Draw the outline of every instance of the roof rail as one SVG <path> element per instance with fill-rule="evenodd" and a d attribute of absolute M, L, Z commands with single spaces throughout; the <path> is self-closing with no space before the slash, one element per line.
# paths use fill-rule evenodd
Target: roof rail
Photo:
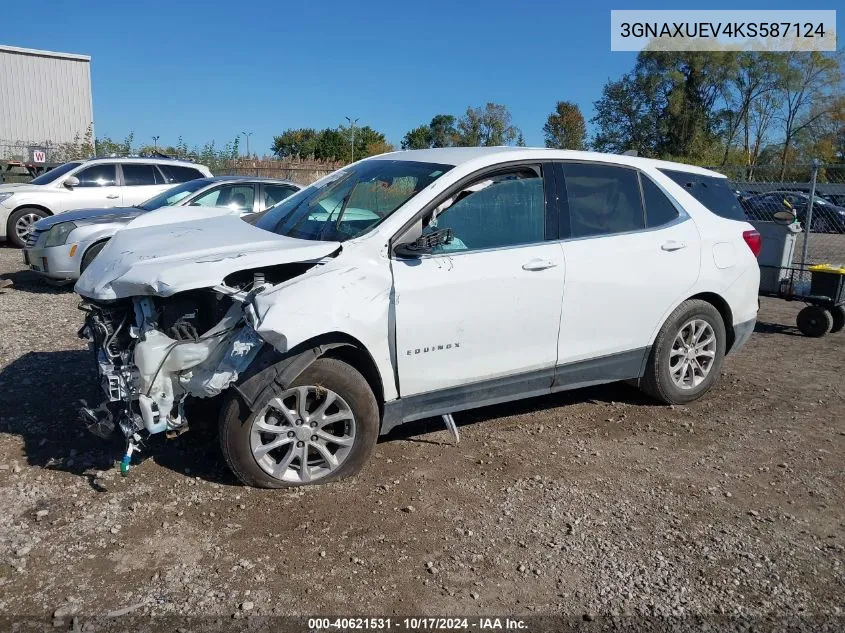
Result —
<path fill-rule="evenodd" d="M 151 158 L 167 160 L 177 160 L 190 161 L 190 159 L 177 157 L 156 151 L 151 152 L 133 153 L 114 153 L 90 157 L 86 160 L 106 159 L 123 158 Z"/>

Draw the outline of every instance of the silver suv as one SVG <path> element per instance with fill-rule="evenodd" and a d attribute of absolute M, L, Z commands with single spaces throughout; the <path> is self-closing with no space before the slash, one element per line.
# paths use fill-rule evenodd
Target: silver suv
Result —
<path fill-rule="evenodd" d="M 138 204 L 179 183 L 212 175 L 207 167 L 189 162 L 165 158 L 123 157 L 109 157 L 68 162 L 45 173 L 26 184 L 12 184 L 0 185 L 0 241 L 6 240 L 22 248 L 35 223 L 42 218 L 77 209 L 123 207 Z"/>

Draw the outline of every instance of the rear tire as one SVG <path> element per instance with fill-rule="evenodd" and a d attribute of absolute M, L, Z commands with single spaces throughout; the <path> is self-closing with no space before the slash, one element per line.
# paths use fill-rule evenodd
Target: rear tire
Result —
<path fill-rule="evenodd" d="M 640 388 L 648 395 L 666 404 L 686 404 L 699 398 L 711 388 L 719 374 L 726 347 L 726 335 L 725 324 L 719 311 L 711 304 L 702 300 L 688 300 L 679 305 L 669 316 L 659 332 L 651 349 L 644 376 L 640 382 Z"/>
<path fill-rule="evenodd" d="M 91 246 L 84 254 L 80 266 L 80 276 L 95 258 L 102 250 L 109 241 L 104 241 Z"/>
<path fill-rule="evenodd" d="M 797 316 L 796 323 L 799 331 L 806 336 L 816 338 L 822 337 L 831 332 L 834 324 L 834 318 L 831 312 L 821 306 L 813 305 L 809 305 L 802 309 Z"/>
<path fill-rule="evenodd" d="M 845 326 L 845 306 L 834 306 L 830 311 L 833 321 L 830 333 L 836 333 L 842 330 Z"/>
<path fill-rule="evenodd" d="M 25 246 L 27 236 L 36 222 L 50 215 L 42 209 L 31 207 L 24 207 L 15 211 L 9 216 L 7 224 L 7 238 L 15 247 L 22 248 Z"/>
<path fill-rule="evenodd" d="M 251 412 L 238 396 L 231 394 L 222 408 L 220 422 L 220 444 L 225 461 L 238 479 L 246 485 L 264 488 L 283 488 L 326 483 L 350 476 L 358 472 L 373 452 L 379 432 L 379 409 L 370 386 L 361 374 L 347 363 L 331 358 L 320 358 L 299 375 L 281 395 L 291 393 L 282 403 L 288 414 L 281 414 L 279 399 L 274 396 L 256 404 L 255 412 Z M 340 432 L 331 423 L 324 426 L 315 421 L 322 418 L 339 417 Z M 334 404 L 320 410 L 321 403 L 328 400 L 326 393 L 334 396 Z M 331 467 L 325 456 L 335 447 L 333 457 L 337 464 Z M 303 416 L 298 393 L 307 394 L 303 399 L 307 415 Z M 343 444 L 323 441 L 328 435 L 347 443 Z M 303 476 L 301 454 L 305 454 L 306 466 Z M 277 447 L 270 450 L 261 450 L 275 442 Z"/>

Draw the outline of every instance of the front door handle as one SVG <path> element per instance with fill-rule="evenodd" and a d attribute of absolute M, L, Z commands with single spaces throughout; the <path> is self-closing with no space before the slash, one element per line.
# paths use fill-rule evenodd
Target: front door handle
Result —
<path fill-rule="evenodd" d="M 105 197 L 108 199 L 115 199 L 119 198 L 119 195 L 117 194 L 110 194 Z"/>
<path fill-rule="evenodd" d="M 664 243 L 661 247 L 662 250 L 670 252 L 680 250 L 686 248 L 687 244 L 684 242 L 671 240 Z"/>
<path fill-rule="evenodd" d="M 539 271 L 555 267 L 558 265 L 550 260 L 536 258 L 529 261 L 522 265 L 522 269 L 528 271 Z"/>

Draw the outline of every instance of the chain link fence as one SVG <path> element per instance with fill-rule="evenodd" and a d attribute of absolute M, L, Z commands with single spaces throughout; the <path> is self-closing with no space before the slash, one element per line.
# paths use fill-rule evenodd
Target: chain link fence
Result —
<path fill-rule="evenodd" d="M 733 169 L 715 168 L 729 178 L 747 218 L 753 222 L 775 222 L 775 214 L 792 213 L 803 229 L 797 238 L 793 264 L 802 267 L 815 264 L 845 265 L 845 165 L 815 162 L 807 165 L 790 165 L 786 167 L 756 167 L 753 171 L 742 168 Z"/>
<path fill-rule="evenodd" d="M 265 160 L 240 159 L 233 161 L 224 161 L 216 165 L 208 165 L 215 175 L 229 175 L 263 177 L 289 180 L 302 185 L 308 185 L 342 167 L 343 163 L 334 163 L 311 160 Z"/>

